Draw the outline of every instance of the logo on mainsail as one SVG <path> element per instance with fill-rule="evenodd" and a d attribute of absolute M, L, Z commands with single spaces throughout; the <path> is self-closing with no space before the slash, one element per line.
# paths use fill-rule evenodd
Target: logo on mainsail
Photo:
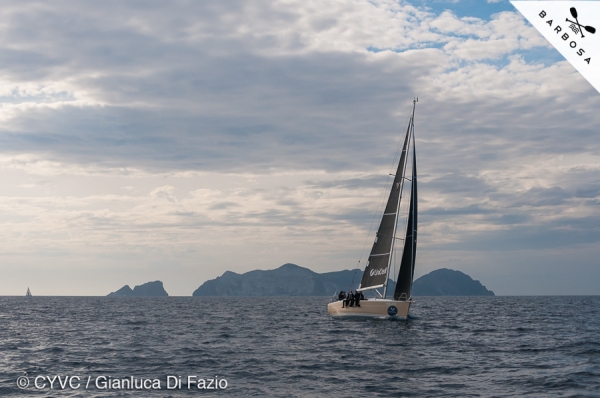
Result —
<path fill-rule="evenodd" d="M 371 275 L 369 276 L 377 276 L 385 274 L 387 271 L 387 269 L 385 268 L 382 268 L 378 269 L 372 269 L 369 274 Z"/>

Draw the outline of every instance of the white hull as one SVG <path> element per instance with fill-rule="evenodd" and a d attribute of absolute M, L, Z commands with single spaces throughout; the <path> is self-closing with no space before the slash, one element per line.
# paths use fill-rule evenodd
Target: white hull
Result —
<path fill-rule="evenodd" d="M 343 301 L 337 301 L 328 304 L 328 312 L 334 319 L 384 319 L 403 320 L 407 319 L 410 306 L 413 301 L 398 301 L 387 299 L 371 299 L 360 301 L 360 307 L 346 307 L 342 308 Z"/>

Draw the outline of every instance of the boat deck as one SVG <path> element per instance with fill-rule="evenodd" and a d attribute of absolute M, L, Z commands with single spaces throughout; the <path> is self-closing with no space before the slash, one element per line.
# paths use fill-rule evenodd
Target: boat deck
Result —
<path fill-rule="evenodd" d="M 342 307 L 343 301 L 336 301 L 328 304 L 328 312 L 333 318 L 340 319 L 374 319 L 378 318 L 383 319 L 395 319 L 400 320 L 407 319 L 411 301 L 398 301 L 386 299 L 369 299 L 360 301 L 360 307 Z"/>

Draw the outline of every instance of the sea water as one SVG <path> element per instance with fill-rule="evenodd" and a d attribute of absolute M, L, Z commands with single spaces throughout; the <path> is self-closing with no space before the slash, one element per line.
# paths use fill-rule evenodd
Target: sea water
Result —
<path fill-rule="evenodd" d="M 0 297 L 0 396 L 88 396 L 92 397 L 163 396 L 383 397 L 554 396 L 600 396 L 600 297 L 420 297 L 411 308 L 411 318 L 405 321 L 335 321 L 325 311 L 329 299 L 318 297 L 212 298 L 192 297 L 140 298 L 72 297 Z"/>

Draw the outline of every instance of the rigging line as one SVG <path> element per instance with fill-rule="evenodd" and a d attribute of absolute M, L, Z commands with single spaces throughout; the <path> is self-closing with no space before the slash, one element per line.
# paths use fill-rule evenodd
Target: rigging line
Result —
<path fill-rule="evenodd" d="M 374 223 L 378 214 L 383 213 L 385 210 L 384 199 L 385 201 L 386 193 L 390 190 L 391 186 L 389 175 L 386 182 L 385 187 L 380 197 L 377 209 L 372 218 L 368 234 L 366 235 L 358 262 L 357 267 L 354 272 L 351 284 L 349 289 L 350 291 L 352 287 L 357 273 L 360 269 L 360 265 L 365 251 L 366 245 L 368 242 L 372 232 Z M 394 158 L 394 162 L 391 167 L 393 168 L 395 163 L 395 158 L 400 156 L 401 152 L 401 147 L 403 143 L 400 141 L 400 145 L 396 151 Z M 378 218 L 382 219 L 384 214 Z M 393 182 L 393 178 L 391 181 Z"/>
<path fill-rule="evenodd" d="M 366 245 L 368 242 L 372 232 L 374 223 L 376 219 L 378 214 L 385 212 L 385 206 L 384 201 L 386 197 L 386 194 L 390 189 L 394 179 L 392 179 L 390 184 L 390 178 L 388 177 L 393 174 L 389 174 L 383 191 L 380 197 L 376 212 L 375 212 L 371 221 L 369 231 L 365 239 L 357 265 L 355 269 L 351 283 L 349 287 L 349 291 L 351 291 L 358 271 L 361 269 L 360 265 L 365 251 Z M 402 147 L 403 143 L 401 139 L 399 146 L 396 151 L 390 170 L 394 170 L 393 169 L 396 163 L 396 157 L 400 158 L 402 151 Z M 378 218 L 384 218 L 385 213 Z"/>
<path fill-rule="evenodd" d="M 386 182 L 385 187 L 381 194 L 376 211 L 375 212 L 371 221 L 369 231 L 365 239 L 357 265 L 358 269 L 360 269 L 360 264 L 362 260 L 364 253 L 366 245 L 367 244 L 373 228 L 373 225 L 378 215 L 386 209 L 383 205 L 383 201 L 385 197 L 391 186 L 390 180 L 389 176 L 395 176 L 395 174 L 389 173 Z M 390 167 L 390 171 L 393 171 L 399 161 L 395 160 L 401 156 L 403 141 L 401 138 L 400 140 Z M 411 116 L 409 116 L 408 119 L 409 121 Z M 392 178 L 391 182 L 393 182 Z M 353 281 L 354 283 L 354 276 Z"/>

